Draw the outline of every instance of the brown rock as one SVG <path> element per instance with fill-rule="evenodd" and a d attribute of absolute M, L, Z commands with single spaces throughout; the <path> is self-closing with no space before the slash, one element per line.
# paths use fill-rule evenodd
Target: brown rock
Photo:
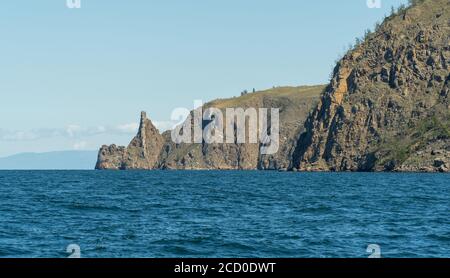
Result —
<path fill-rule="evenodd" d="M 305 127 L 306 131 L 301 135 L 292 159 L 292 167 L 317 170 L 326 169 L 337 171 L 397 171 L 403 169 L 423 169 L 427 171 L 435 171 L 431 157 L 416 155 L 418 151 L 434 146 L 440 146 L 444 149 L 449 148 L 450 128 L 449 98 L 441 93 L 449 88 L 450 56 L 450 48 L 448 44 L 450 5 L 449 0 L 424 0 L 417 3 L 407 10 L 408 20 L 399 15 L 390 17 L 380 26 L 379 30 L 339 61 L 334 71 L 334 75 L 319 104 L 306 121 Z M 436 18 L 436 13 L 441 13 L 442 17 Z"/>
<path fill-rule="evenodd" d="M 218 100 L 205 104 L 204 109 L 214 107 L 222 110 L 225 116 L 225 108 L 280 108 L 280 146 L 278 152 L 272 155 L 260 155 L 260 143 L 228 144 L 208 144 L 204 142 L 199 144 L 175 144 L 172 140 L 170 131 L 160 134 L 143 112 L 141 116 L 141 122 L 138 134 L 131 142 L 127 148 L 121 147 L 102 147 L 100 151 L 96 169 L 187 169 L 191 170 L 208 169 L 237 170 L 253 170 L 257 169 L 272 170 L 286 170 L 290 167 L 291 156 L 308 113 L 317 103 L 324 86 L 315 86 L 305 87 L 280 87 L 265 91 L 248 94 L 238 98 Z"/>
<path fill-rule="evenodd" d="M 123 147 L 117 147 L 114 145 L 108 146 L 104 146 L 100 149 L 96 169 L 118 169 L 122 170 L 129 169 L 155 169 L 158 165 L 158 158 L 164 142 L 163 138 L 159 133 L 150 120 L 146 118 L 146 113 L 142 111 L 138 134 L 131 142 L 127 148 Z"/>

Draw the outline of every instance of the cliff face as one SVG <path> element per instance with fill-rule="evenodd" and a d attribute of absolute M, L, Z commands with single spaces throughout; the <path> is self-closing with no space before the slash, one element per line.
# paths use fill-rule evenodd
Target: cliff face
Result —
<path fill-rule="evenodd" d="M 118 169 L 122 170 L 131 169 L 148 169 L 146 170 L 155 169 L 158 165 L 158 159 L 164 140 L 158 131 L 147 117 L 145 112 L 141 112 L 141 116 L 140 125 L 137 136 L 133 138 L 127 148 L 123 147 L 118 147 L 114 145 L 108 146 L 102 146 L 99 152 L 96 169 Z"/>
<path fill-rule="evenodd" d="M 172 142 L 170 131 L 160 135 L 143 113 L 139 132 L 128 147 L 102 146 L 96 169 L 247 169 L 276 170 L 287 169 L 307 171 L 407 171 L 448 172 L 450 168 L 450 106 L 449 102 L 450 80 L 450 0 L 424 0 L 387 18 L 374 33 L 369 35 L 340 61 L 335 68 L 332 79 L 327 87 L 279 88 L 226 100 L 219 100 L 206 104 L 204 108 L 213 107 L 223 110 L 227 108 L 280 108 L 280 147 L 277 153 L 272 155 L 260 155 L 261 145 L 249 143 L 241 144 L 176 144 Z"/>
<path fill-rule="evenodd" d="M 210 107 L 218 108 L 225 114 L 225 108 L 280 108 L 280 146 L 278 152 L 272 155 L 260 155 L 260 144 L 249 143 L 239 144 L 193 144 L 176 144 L 171 141 L 169 132 L 165 133 L 166 142 L 160 157 L 160 168 L 165 169 L 222 169 L 231 170 L 235 169 L 244 170 L 277 170 L 288 169 L 293 151 L 299 135 L 303 130 L 303 126 L 309 112 L 317 103 L 324 86 L 315 86 L 311 87 L 300 87 L 296 88 L 288 87 L 278 88 L 246 95 L 242 97 L 215 101 L 205 104 L 204 110 Z M 247 134 L 246 142 L 250 142 Z"/>
<path fill-rule="evenodd" d="M 345 56 L 335 68 L 333 77 L 319 104 L 305 123 L 306 131 L 301 135 L 292 159 L 291 167 L 302 170 L 337 171 L 448 171 L 450 159 L 450 125 L 449 102 L 450 80 L 449 68 L 450 64 L 450 2 L 446 0 L 425 0 L 387 19 L 374 34 L 370 34 L 366 40 Z"/>
<path fill-rule="evenodd" d="M 295 88 L 291 87 L 275 88 L 270 90 L 249 94 L 236 98 L 217 100 L 204 105 L 203 110 L 213 107 L 221 110 L 226 116 L 226 108 L 280 108 L 280 144 L 279 151 L 272 155 L 260 155 L 260 143 L 250 143 L 247 136 L 246 143 L 221 144 L 193 143 L 183 143 L 177 144 L 172 141 L 170 130 L 161 135 L 158 131 L 146 117 L 144 112 L 141 116 L 141 122 L 138 134 L 131 142 L 128 147 L 104 146 L 100 149 L 96 169 L 225 169 L 229 170 L 288 169 L 295 146 L 309 112 L 318 102 L 320 94 L 325 86 L 314 86 L 312 87 L 301 87 Z"/>

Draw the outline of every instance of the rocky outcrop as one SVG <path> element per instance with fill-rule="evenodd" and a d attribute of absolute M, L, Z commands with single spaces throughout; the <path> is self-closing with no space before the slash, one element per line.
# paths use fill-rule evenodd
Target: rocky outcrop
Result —
<path fill-rule="evenodd" d="M 164 141 L 163 137 L 147 117 L 145 112 L 141 112 L 141 117 L 140 124 L 137 136 L 131 141 L 127 148 L 123 147 L 117 147 L 116 145 L 106 146 L 102 146 L 99 152 L 96 169 L 114 169 L 118 170 L 135 169 L 144 169 L 148 170 L 157 168 L 159 155 L 161 151 Z"/>
<path fill-rule="evenodd" d="M 329 86 L 281 88 L 250 94 L 245 93 L 241 97 L 207 103 L 204 108 L 213 107 L 220 109 L 239 107 L 268 108 L 280 108 L 280 147 L 277 153 L 270 155 L 260 155 L 261 144 L 250 143 L 240 144 L 173 143 L 169 131 L 161 135 L 146 117 L 142 114 L 140 131 L 128 147 L 104 146 L 100 149 L 97 169 L 216 169 L 330 171 L 389 171 L 448 172 L 450 168 L 450 7 L 449 0 L 412 1 L 413 6 L 399 11 L 386 19 L 380 26 L 340 60 L 335 67 Z"/>
<path fill-rule="evenodd" d="M 299 135 L 302 131 L 304 124 L 309 112 L 318 102 L 320 94 L 325 86 L 316 86 L 308 87 L 282 87 L 260 92 L 251 93 L 235 98 L 217 100 L 204 105 L 203 110 L 213 107 L 221 110 L 226 115 L 225 108 L 280 108 L 280 144 L 279 151 L 272 155 L 260 155 L 260 143 L 250 143 L 248 139 L 243 144 L 233 143 L 216 144 L 198 143 L 174 143 L 171 137 L 171 131 L 164 132 L 161 136 L 143 112 L 141 116 L 141 123 L 138 134 L 131 142 L 128 147 L 104 146 L 100 149 L 96 169 L 190 169 L 253 170 L 260 169 L 283 170 L 288 169 L 292 154 Z M 203 128 L 209 123 L 204 122 Z"/>
<path fill-rule="evenodd" d="M 364 42 L 348 53 L 336 66 L 333 77 L 320 102 L 305 124 L 306 131 L 300 136 L 291 164 L 291 168 L 309 171 L 448 171 L 450 128 L 449 100 L 450 66 L 450 2 L 446 0 L 420 0 L 413 6 L 387 18 L 375 33 L 369 35 Z M 430 153 L 437 149 L 441 150 L 438 160 Z"/>
<path fill-rule="evenodd" d="M 410 156 L 400 165 L 396 169 L 394 166 L 394 170 L 398 171 L 407 172 L 450 172 L 450 140 L 436 140 L 429 142 L 424 146 L 412 152 Z"/>
<path fill-rule="evenodd" d="M 113 144 L 109 146 L 103 145 L 100 149 L 98 155 L 97 163 L 96 164 L 95 169 L 101 170 L 108 169 L 112 169 L 117 170 L 124 169 L 123 164 L 124 158 L 126 155 L 126 148 L 122 146 L 119 147 Z"/>
<path fill-rule="evenodd" d="M 176 144 L 171 141 L 169 131 L 165 134 L 166 142 L 160 157 L 160 168 L 165 169 L 210 169 L 233 170 L 288 170 L 291 156 L 308 114 L 317 103 L 324 86 L 305 86 L 296 88 L 284 87 L 244 95 L 243 97 L 214 101 L 205 105 L 204 110 L 211 107 L 219 108 L 225 113 L 225 108 L 280 108 L 280 146 L 278 152 L 273 155 L 260 155 L 260 144 L 249 143 L 239 144 L 199 144 Z"/>

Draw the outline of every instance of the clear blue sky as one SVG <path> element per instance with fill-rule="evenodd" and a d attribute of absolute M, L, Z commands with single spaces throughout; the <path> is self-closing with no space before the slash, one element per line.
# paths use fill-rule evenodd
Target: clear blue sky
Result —
<path fill-rule="evenodd" d="M 334 62 L 346 46 L 389 12 L 391 6 L 397 6 L 407 0 L 382 0 L 382 9 L 369 9 L 365 0 L 188 0 L 81 0 L 82 9 L 68 9 L 64 0 L 9 0 L 0 2 L 0 61 L 0 157 L 22 152 L 39 152 L 76 149 L 96 149 L 102 144 L 127 144 L 132 136 L 141 110 L 145 110 L 151 119 L 162 124 L 169 119 L 172 109 L 179 107 L 191 108 L 194 99 L 208 100 L 238 95 L 244 89 L 261 89 L 284 85 L 302 85 L 326 83 Z"/>

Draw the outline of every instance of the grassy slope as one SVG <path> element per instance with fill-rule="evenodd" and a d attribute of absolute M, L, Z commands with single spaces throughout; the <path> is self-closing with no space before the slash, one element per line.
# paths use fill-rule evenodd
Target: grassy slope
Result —
<path fill-rule="evenodd" d="M 258 99 L 262 97 L 266 97 L 283 98 L 281 97 L 289 98 L 293 100 L 305 99 L 317 97 L 321 93 L 325 87 L 324 85 L 318 85 L 314 86 L 310 86 L 288 87 L 278 87 L 266 90 L 253 93 L 249 93 L 246 95 L 238 97 L 226 99 L 217 99 L 205 105 L 211 107 L 215 107 L 221 109 L 231 107 L 239 107 L 246 103 L 253 102 Z"/>

